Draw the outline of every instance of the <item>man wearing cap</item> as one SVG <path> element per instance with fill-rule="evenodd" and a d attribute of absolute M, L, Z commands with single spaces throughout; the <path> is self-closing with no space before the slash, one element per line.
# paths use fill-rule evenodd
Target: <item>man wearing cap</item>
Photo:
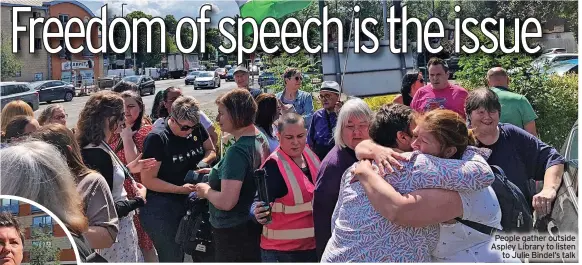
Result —
<path fill-rule="evenodd" d="M 263 92 L 259 89 L 255 88 L 250 88 L 249 83 L 249 72 L 247 68 L 242 65 L 237 66 L 233 74 L 235 81 L 239 89 L 240 88 L 245 89 L 249 91 L 253 97 L 254 98 L 255 98 Z"/>
<path fill-rule="evenodd" d="M 339 101 L 340 95 L 340 87 L 338 83 L 334 81 L 324 81 L 321 86 L 319 93 L 319 98 L 323 108 L 318 110 L 313 115 L 309 129 L 308 136 L 308 144 L 321 161 L 334 146 L 335 144 L 333 137 L 333 131 L 337 121 L 337 115 L 341 106 L 341 102 Z"/>

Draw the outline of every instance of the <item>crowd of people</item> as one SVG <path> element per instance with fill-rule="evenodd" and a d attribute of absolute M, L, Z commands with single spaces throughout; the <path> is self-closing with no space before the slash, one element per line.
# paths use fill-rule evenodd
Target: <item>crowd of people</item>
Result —
<path fill-rule="evenodd" d="M 179 88 L 169 87 L 157 95 L 151 116 L 146 114 L 143 101 L 130 85 L 118 91 L 101 91 L 90 96 L 73 129 L 66 126 L 66 110 L 60 105 L 51 105 L 36 119 L 27 103 L 13 101 L 2 110 L 1 193 L 24 197 L 39 202 L 57 215 L 79 241 L 110 262 L 184 262 L 185 251 L 176 236 L 189 209 L 187 201 L 196 198 L 207 201 L 214 262 L 521 262 L 517 259 L 503 259 L 501 253 L 487 247 L 494 238 L 458 221 L 467 220 L 501 230 L 501 204 L 491 186 L 495 179 L 491 166 L 499 166 L 528 199 L 528 206 L 539 215 L 547 215 L 561 182 L 565 161 L 557 151 L 536 137 L 535 122 L 537 117 L 526 98 L 509 91 L 509 77 L 503 68 L 493 68 L 486 74 L 491 87 L 468 91 L 449 82 L 446 62 L 436 58 L 428 62 L 430 84 L 426 85 L 420 72 L 411 72 L 403 78 L 401 95 L 374 112 L 362 99 L 352 98 L 342 102 L 339 83 L 324 81 L 318 94 L 322 109 L 314 110 L 312 94 L 301 90 L 302 74 L 297 68 L 288 68 L 284 74 L 284 90 L 274 95 L 249 87 L 249 71 L 241 65 L 235 69 L 234 76 L 238 88 L 217 97 L 216 127 L 193 97 L 183 95 Z M 268 199 L 259 200 L 254 175 L 257 168 L 265 171 Z M 544 180 L 541 193 L 531 189 L 531 180 Z M 200 182 L 189 181 L 191 175 L 204 176 Z M 0 227 L 13 224 L 2 220 Z"/>

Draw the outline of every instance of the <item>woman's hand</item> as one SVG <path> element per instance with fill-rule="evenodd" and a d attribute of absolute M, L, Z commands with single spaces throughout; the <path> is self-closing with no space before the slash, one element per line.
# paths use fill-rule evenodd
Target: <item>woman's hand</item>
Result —
<path fill-rule="evenodd" d="M 140 153 L 135 160 L 128 164 L 127 165 L 128 170 L 129 169 L 131 174 L 139 173 L 143 170 L 146 171 L 152 168 L 156 165 L 156 161 L 157 162 L 155 158 L 150 158 L 142 160 L 142 153 Z"/>
<path fill-rule="evenodd" d="M 211 168 L 203 168 L 201 169 L 195 170 L 196 173 L 201 174 L 209 174 L 211 170 Z"/>
<path fill-rule="evenodd" d="M 131 126 L 129 126 L 125 125 L 122 129 L 120 133 L 120 135 L 121 139 L 125 141 L 130 140 L 132 139 L 134 132 L 132 130 Z"/>
<path fill-rule="evenodd" d="M 256 219 L 260 224 L 265 225 L 267 222 L 266 216 L 271 213 L 269 211 L 271 207 L 266 207 L 264 202 L 257 202 L 256 201 L 254 210 L 253 212 Z"/>
<path fill-rule="evenodd" d="M 377 174 L 378 172 L 378 167 L 372 164 L 370 160 L 363 160 L 358 162 L 356 166 L 352 171 L 353 178 L 352 179 L 350 183 L 354 183 L 358 181 L 361 178 L 367 177 L 373 174 Z"/>
<path fill-rule="evenodd" d="M 181 186 L 179 186 L 179 190 L 178 190 L 177 194 L 190 194 L 192 192 L 196 191 L 195 185 L 191 184 L 185 184 Z M 201 195 L 197 194 L 198 197 L 201 197 L 199 196 Z"/>
<path fill-rule="evenodd" d="M 208 195 L 209 190 L 211 189 L 209 185 L 206 183 L 198 183 L 200 184 L 196 184 L 194 188 L 197 193 L 197 196 L 200 198 L 206 199 Z"/>
<path fill-rule="evenodd" d="M 134 182 L 134 186 L 137 191 L 138 197 L 145 199 L 147 194 L 147 189 L 144 185 L 140 184 L 142 183 Z"/>

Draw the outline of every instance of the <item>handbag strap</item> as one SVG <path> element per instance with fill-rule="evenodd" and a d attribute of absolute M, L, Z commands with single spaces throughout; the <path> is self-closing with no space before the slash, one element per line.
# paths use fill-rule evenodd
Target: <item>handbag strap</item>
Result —
<path fill-rule="evenodd" d="M 118 157 L 108 144 L 104 141 L 102 143 L 108 151 L 110 154 L 110 155 L 115 161 L 122 169 L 124 172 L 125 177 L 126 179 L 130 179 L 133 182 L 131 183 L 135 183 L 135 180 L 129 170 L 124 163 L 122 163 Z"/>

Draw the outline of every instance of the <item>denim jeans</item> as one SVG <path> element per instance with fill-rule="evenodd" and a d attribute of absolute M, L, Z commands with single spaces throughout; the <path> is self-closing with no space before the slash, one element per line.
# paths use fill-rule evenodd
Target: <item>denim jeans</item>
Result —
<path fill-rule="evenodd" d="M 186 201 L 174 198 L 169 198 L 164 195 L 155 194 L 148 194 L 146 205 L 140 209 L 140 220 L 145 231 L 151 238 L 158 254 L 159 262 L 183 262 L 184 258 L 184 254 L 180 245 L 175 242 L 175 238 L 181 219 L 186 213 Z"/>
<path fill-rule="evenodd" d="M 262 262 L 269 262 L 267 263 L 276 262 L 318 262 L 317 254 L 315 249 L 311 250 L 291 251 L 285 251 L 269 250 L 261 249 L 261 254 Z"/>

